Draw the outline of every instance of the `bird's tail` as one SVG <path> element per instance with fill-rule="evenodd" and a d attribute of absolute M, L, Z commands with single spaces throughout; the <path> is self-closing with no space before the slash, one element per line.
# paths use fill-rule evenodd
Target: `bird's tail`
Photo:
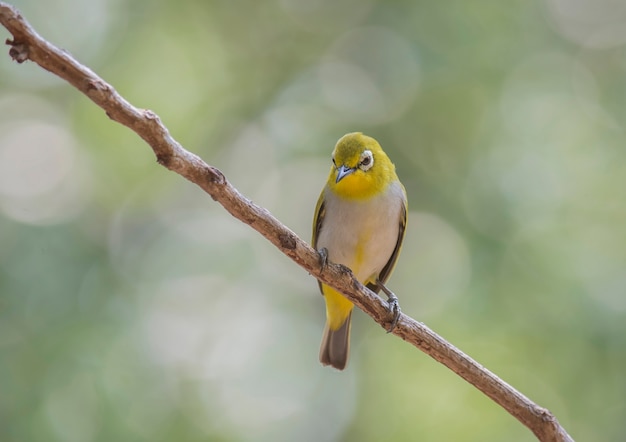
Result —
<path fill-rule="evenodd" d="M 341 326 L 336 330 L 331 330 L 327 320 L 322 339 L 319 357 L 320 361 L 324 366 L 329 365 L 341 371 L 346 367 L 349 355 L 351 320 L 351 311 Z"/>

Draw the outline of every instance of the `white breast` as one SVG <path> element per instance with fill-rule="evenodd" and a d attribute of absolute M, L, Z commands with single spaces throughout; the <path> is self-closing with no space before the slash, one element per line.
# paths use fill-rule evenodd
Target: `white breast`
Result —
<path fill-rule="evenodd" d="M 379 273 L 389 260 L 397 243 L 399 231 L 399 226 L 404 197 L 401 187 L 399 183 L 393 183 L 383 195 L 363 201 L 349 201 L 338 197 L 327 192 L 325 199 L 326 214 L 318 236 L 317 249 L 324 247 L 328 250 L 328 256 L 330 261 L 348 266 L 354 273 L 357 279 L 362 282 L 368 282 Z"/>

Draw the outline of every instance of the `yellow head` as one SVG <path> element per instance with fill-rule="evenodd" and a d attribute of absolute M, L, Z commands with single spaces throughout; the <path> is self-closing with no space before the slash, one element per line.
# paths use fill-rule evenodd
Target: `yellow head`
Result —
<path fill-rule="evenodd" d="M 327 184 L 331 191 L 342 197 L 349 199 L 366 199 L 383 192 L 390 183 L 398 179 L 395 171 L 395 167 L 376 140 L 359 132 L 345 134 L 337 143 L 332 154 L 333 165 L 331 169 Z"/>

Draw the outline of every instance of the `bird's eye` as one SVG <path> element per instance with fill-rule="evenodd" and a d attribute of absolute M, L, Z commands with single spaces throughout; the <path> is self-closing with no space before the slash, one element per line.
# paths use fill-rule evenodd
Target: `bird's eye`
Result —
<path fill-rule="evenodd" d="M 334 167 L 337 168 L 336 164 L 335 159 L 336 158 L 332 157 L 332 162 Z"/>
<path fill-rule="evenodd" d="M 371 151 L 367 150 L 365 150 L 361 155 L 359 163 L 359 168 L 364 171 L 365 171 L 369 170 L 372 166 L 374 161 Z"/>

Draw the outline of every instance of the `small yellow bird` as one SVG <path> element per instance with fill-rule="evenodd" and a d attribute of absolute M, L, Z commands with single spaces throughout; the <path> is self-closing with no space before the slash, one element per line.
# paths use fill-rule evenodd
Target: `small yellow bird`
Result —
<path fill-rule="evenodd" d="M 376 293 L 381 289 L 387 294 L 394 312 L 398 317 L 397 298 L 384 285 L 391 273 L 399 255 L 407 221 L 407 202 L 406 191 L 397 176 L 394 165 L 376 140 L 357 132 L 344 135 L 337 143 L 332 154 L 332 165 L 327 182 L 318 200 L 314 219 L 312 245 L 319 251 L 322 262 L 330 261 L 349 267 L 358 280 Z M 346 367 L 349 354 L 350 327 L 353 304 L 340 293 L 319 282 L 320 289 L 325 299 L 327 318 L 319 356 L 321 363 L 342 370 Z"/>

